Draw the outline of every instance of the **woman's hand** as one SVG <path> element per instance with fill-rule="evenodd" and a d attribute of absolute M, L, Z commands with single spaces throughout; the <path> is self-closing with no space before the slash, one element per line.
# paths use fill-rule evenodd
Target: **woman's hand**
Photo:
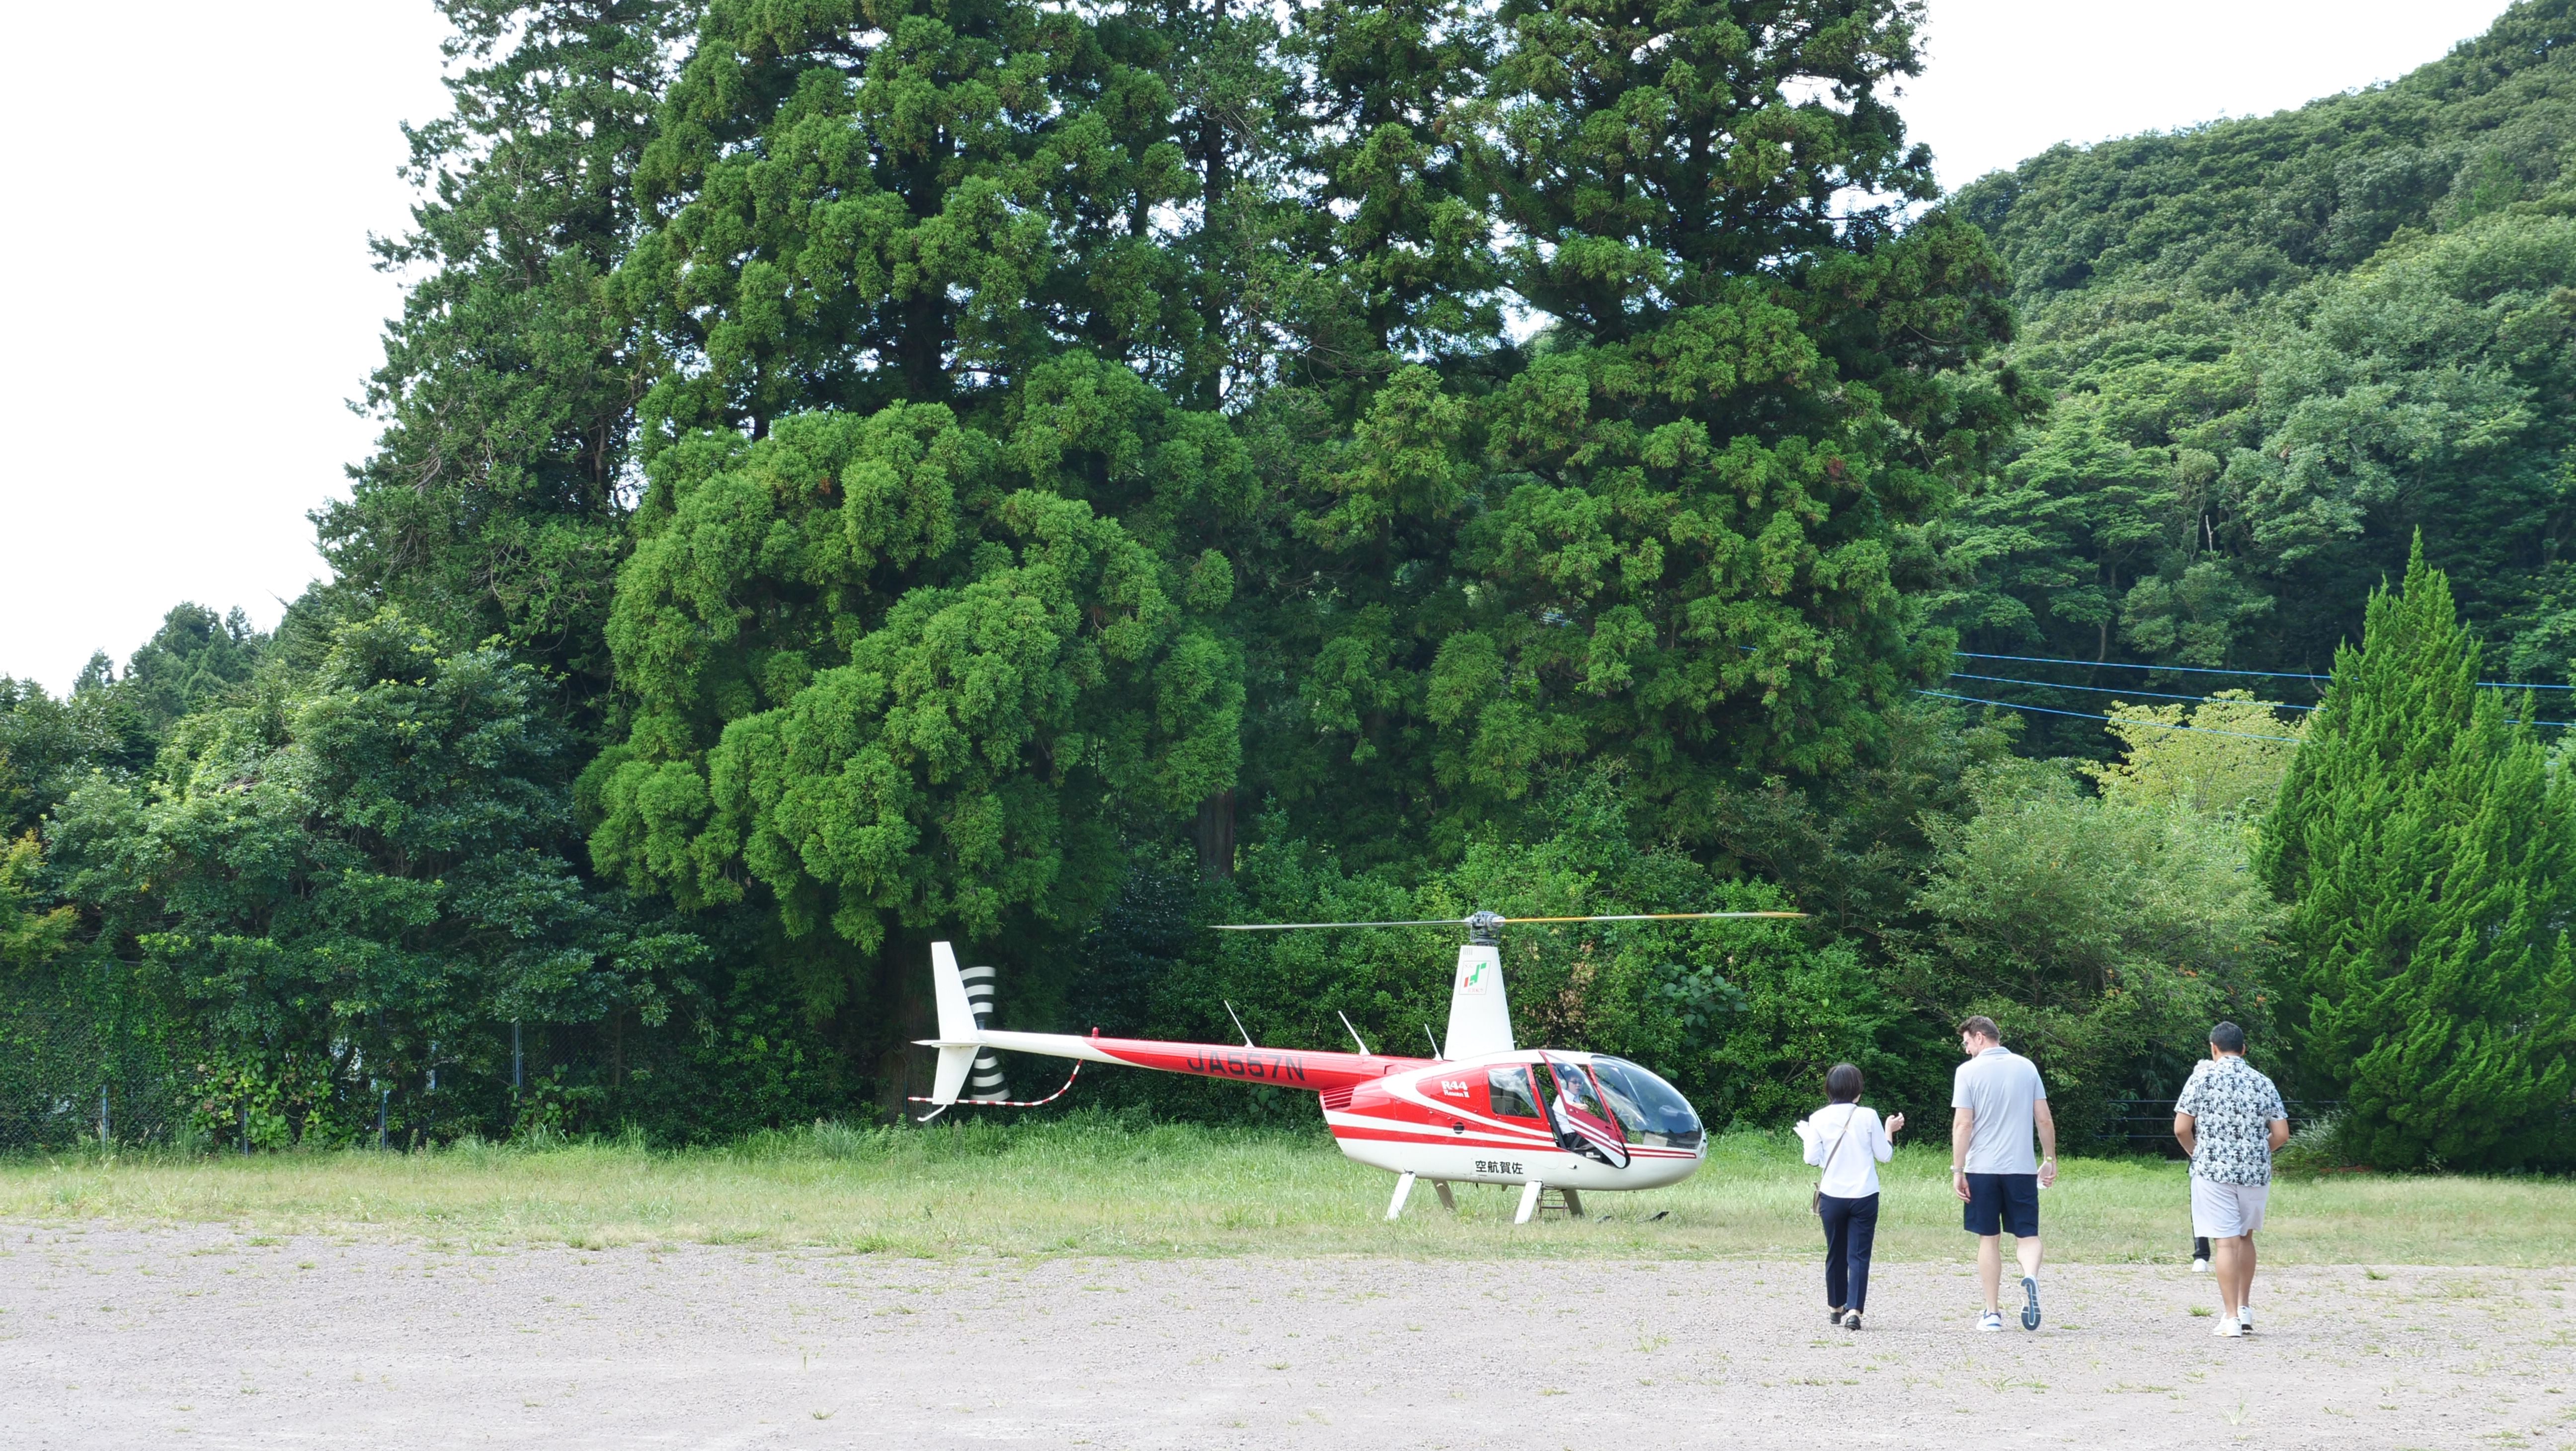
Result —
<path fill-rule="evenodd" d="M 1901 1132 L 1906 1122 L 1904 1114 L 1899 1113 L 1886 1120 L 1884 1127 L 1886 1135 L 1891 1139 L 1897 1134 Z"/>

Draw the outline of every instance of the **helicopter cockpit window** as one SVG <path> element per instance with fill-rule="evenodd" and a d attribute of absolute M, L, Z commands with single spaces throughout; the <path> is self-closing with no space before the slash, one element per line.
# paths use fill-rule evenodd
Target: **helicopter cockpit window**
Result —
<path fill-rule="evenodd" d="M 1690 1148 L 1701 1144 L 1704 1128 L 1688 1101 L 1666 1081 L 1637 1065 L 1620 1059 L 1596 1056 L 1591 1066 L 1615 1117 L 1634 1142 Z"/>
<path fill-rule="evenodd" d="M 1529 1068 L 1525 1066 L 1492 1067 L 1487 1073 L 1491 1108 L 1496 1115 L 1536 1119 L 1541 1118 Z"/>
<path fill-rule="evenodd" d="M 1567 1101 L 1575 1108 L 1599 1118 L 1608 1117 L 1600 1104 L 1596 1099 L 1591 1082 L 1579 1067 L 1556 1061 L 1554 1075 Z"/>

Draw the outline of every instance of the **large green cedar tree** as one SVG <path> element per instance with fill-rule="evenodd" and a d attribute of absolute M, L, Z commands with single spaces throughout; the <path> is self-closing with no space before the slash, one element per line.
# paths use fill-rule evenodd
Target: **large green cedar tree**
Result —
<path fill-rule="evenodd" d="M 439 0 L 455 32 L 445 44 L 452 114 L 408 130 L 407 177 L 422 191 L 409 233 L 375 243 L 383 268 L 422 272 L 386 333 L 384 362 L 368 381 L 365 402 L 387 424 L 372 458 L 353 471 L 351 494 L 313 515 L 340 594 L 396 602 L 446 637 L 472 643 L 493 637 L 572 678 L 580 711 L 610 683 L 603 631 L 614 572 L 627 548 L 635 409 L 662 366 L 614 293 L 613 274 L 640 230 L 635 175 L 673 63 L 673 46 L 694 20 L 696 0 Z"/>
<path fill-rule="evenodd" d="M 1836 770 L 1874 750 L 1880 716 L 1908 688 L 1938 674 L 1947 637 L 1921 649 L 1908 593 L 1929 582 L 1917 531 L 2018 420 L 2012 381 L 1967 366 L 2010 334 L 2001 273 L 1976 232 L 1936 213 L 1900 230 L 1902 209 L 1935 196 L 1927 150 L 1909 145 L 1885 92 L 1919 67 L 1911 6 L 1858 0 L 1666 5 L 1613 0 L 1505 4 L 1505 39 L 1488 84 L 1508 287 L 1552 321 L 1526 366 L 1482 407 L 1479 506 L 1461 526 L 1456 560 L 1464 626 L 1441 643 L 1425 696 L 1440 735 L 1432 769 L 1442 788 L 1473 800 L 1519 799 L 1551 761 L 1617 757 L 1668 828 L 1696 829 L 1711 785 L 1735 772 Z"/>
<path fill-rule="evenodd" d="M 1243 449 L 1223 416 L 1181 403 L 1204 326 L 1159 220 L 1199 191 L 1157 39 L 1132 24 L 1003 0 L 940 5 L 714 6 L 644 170 L 661 218 L 628 260 L 621 282 L 681 365 L 646 400 L 651 482 L 608 632 L 633 709 L 627 736 L 592 769 L 601 867 L 694 905 L 738 900 L 756 883 L 799 937 L 823 928 L 872 955 L 894 934 L 1081 926 L 1115 887 L 1122 820 L 1172 818 L 1233 783 L 1239 755 L 1237 650 L 1209 625 L 1233 593 L 1229 560 L 1205 547 L 1251 486 Z M 816 1006 L 841 1003 L 856 981 L 808 981 Z"/>
<path fill-rule="evenodd" d="M 1251 787 L 1288 803 L 1300 830 L 1345 842 L 1357 860 L 1454 853 L 1483 829 L 1522 830 L 1550 775 L 1606 758 L 1625 772 L 1640 828 L 1711 845 L 1721 784 L 1783 771 L 1813 778 L 1884 752 L 1886 708 L 1939 670 L 1945 644 L 1922 650 L 1910 597 L 1932 582 L 1920 528 L 2011 432 L 2024 407 L 2016 380 L 1973 365 L 2010 334 L 2001 275 L 1977 234 L 1937 213 L 1900 228 L 1904 209 L 1933 195 L 1927 152 L 1907 144 L 1884 91 L 1916 67 L 1912 11 L 1896 4 L 1564 4 L 1350 18 L 1318 49 L 1320 162 L 1316 208 L 1369 264 L 1346 267 L 1351 317 L 1246 415 L 1246 432 L 1286 524 L 1254 560 Z M 1507 347 L 1487 333 L 1498 303 L 1526 309 L 1537 336 Z M 1374 343 L 1385 360 L 1354 389 L 1326 368 Z"/>
<path fill-rule="evenodd" d="M 2374 591 L 2361 644 L 2338 652 L 2333 685 L 2298 750 L 2264 835 L 2259 863 L 2277 893 L 2293 905 L 2287 935 L 2298 961 L 2287 1005 L 2298 1034 L 2300 1075 L 2345 1100 L 2347 1152 L 2380 1167 L 2506 1168 L 2569 1162 L 2576 1154 L 2576 968 L 2567 925 L 2576 909 L 2576 792 L 2529 725 L 2529 698 L 2477 687 L 2483 652 L 2460 624 L 2448 583 L 2417 544 L 2400 591 Z"/>

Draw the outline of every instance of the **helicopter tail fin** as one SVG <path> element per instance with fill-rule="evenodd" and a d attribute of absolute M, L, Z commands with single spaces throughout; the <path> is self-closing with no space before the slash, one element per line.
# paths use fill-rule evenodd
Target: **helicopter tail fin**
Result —
<path fill-rule="evenodd" d="M 942 1105 L 957 1102 L 979 1050 L 981 1033 L 951 944 L 943 941 L 931 945 L 934 998 L 938 1022 L 938 1037 L 927 1045 L 938 1049 L 939 1057 L 930 1102 Z"/>
<path fill-rule="evenodd" d="M 1447 1059 L 1467 1059 L 1512 1050 L 1515 1046 L 1510 1011 L 1503 981 L 1498 949 L 1492 945 L 1471 944 L 1460 947 L 1445 1040 L 1438 1047 Z"/>

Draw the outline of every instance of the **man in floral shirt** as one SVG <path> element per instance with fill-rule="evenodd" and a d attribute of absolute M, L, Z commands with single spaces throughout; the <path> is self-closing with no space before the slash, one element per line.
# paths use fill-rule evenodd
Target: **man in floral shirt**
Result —
<path fill-rule="evenodd" d="M 2289 1139 L 2289 1129 L 2284 1102 L 2270 1079 L 2244 1062 L 2245 1033 L 2237 1025 L 2223 1021 L 2210 1030 L 2210 1061 L 2197 1065 L 2176 1103 L 2175 1136 L 2190 1156 L 2194 1233 L 2211 1239 L 2222 1310 L 2214 1334 L 2227 1338 L 2241 1337 L 2252 1330 L 2250 1291 L 2256 1265 L 2254 1234 L 2263 1221 L 2271 1176 L 2271 1156 Z"/>

